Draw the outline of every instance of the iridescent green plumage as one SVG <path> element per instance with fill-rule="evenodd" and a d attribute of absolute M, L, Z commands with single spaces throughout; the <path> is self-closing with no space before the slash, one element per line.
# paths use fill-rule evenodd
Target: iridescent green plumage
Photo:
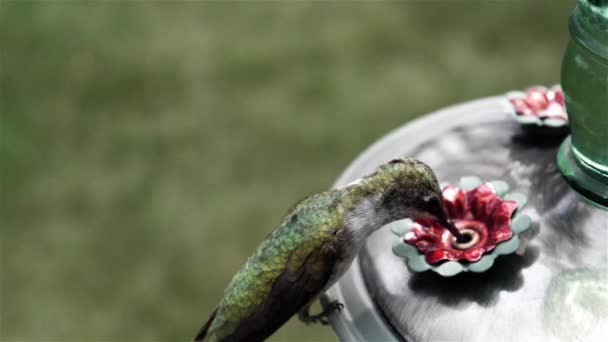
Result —
<path fill-rule="evenodd" d="M 441 194 L 436 178 L 428 166 L 412 159 L 394 161 L 378 168 L 376 172 L 345 188 L 333 190 L 308 197 L 296 205 L 285 217 L 278 228 L 270 233 L 231 281 L 215 311 L 199 333 L 196 340 L 217 341 L 263 340 L 272 333 L 299 310 L 307 305 L 336 280 L 350 263 L 358 251 L 367 235 L 390 221 L 407 216 L 423 214 L 445 220 L 445 214 L 441 205 Z"/>
<path fill-rule="evenodd" d="M 318 249 L 328 240 L 335 236 L 336 229 L 343 227 L 343 216 L 340 212 L 344 210 L 339 204 L 340 200 L 340 191 L 335 190 L 312 196 L 300 202 L 284 219 L 280 226 L 266 238 L 231 281 L 218 307 L 218 311 L 208 333 L 208 340 L 227 338 L 234 331 L 242 319 L 249 317 L 262 305 L 269 295 L 274 281 L 284 272 L 288 270 L 295 273 L 304 263 L 306 259 L 314 250 Z"/>

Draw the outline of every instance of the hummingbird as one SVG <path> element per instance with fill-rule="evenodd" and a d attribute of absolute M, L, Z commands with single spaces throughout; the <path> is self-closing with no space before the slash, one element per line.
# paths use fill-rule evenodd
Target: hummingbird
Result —
<path fill-rule="evenodd" d="M 375 172 L 343 187 L 312 195 L 299 202 L 285 215 L 278 227 L 268 235 L 229 283 L 220 301 L 196 336 L 194 341 L 262 341 L 271 335 L 295 314 L 304 322 L 328 324 L 327 315 L 343 308 L 343 304 L 338 302 L 327 303 L 321 313 L 312 316 L 309 312 L 311 304 L 339 279 L 350 265 L 369 235 L 390 222 L 405 218 L 437 220 L 459 238 L 458 230 L 450 221 L 443 206 L 442 193 L 435 175 L 429 166 L 415 159 L 394 159 L 378 167 Z"/>

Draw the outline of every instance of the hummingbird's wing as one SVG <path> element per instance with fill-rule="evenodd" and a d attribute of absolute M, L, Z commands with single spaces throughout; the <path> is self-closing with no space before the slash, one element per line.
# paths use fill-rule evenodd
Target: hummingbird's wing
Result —
<path fill-rule="evenodd" d="M 228 341 L 262 341 L 273 333 L 305 306 L 316 298 L 326 286 L 331 277 L 339 255 L 338 250 L 333 243 L 327 243 L 309 255 L 305 263 L 295 270 L 287 270 L 280 275 L 273 284 L 269 295 L 265 303 L 249 317 L 241 322 L 233 334 L 229 336 Z"/>
<path fill-rule="evenodd" d="M 202 341 L 205 337 L 211 325 L 215 319 L 216 315 L 217 315 L 218 307 L 216 307 L 213 311 L 208 319 L 203 325 L 200 329 L 195 338 L 195 341 Z"/>
<path fill-rule="evenodd" d="M 217 308 L 196 337 L 196 341 L 256 341 L 265 339 L 323 291 L 329 282 L 342 255 L 344 219 L 342 210 L 336 190 L 312 196 L 299 203 L 293 211 L 286 216 L 279 227 L 266 238 L 230 282 Z"/>
<path fill-rule="evenodd" d="M 224 325 L 230 329 L 222 329 L 223 333 L 216 337 L 222 341 L 261 341 L 267 338 L 306 305 L 315 299 L 327 286 L 341 253 L 337 239 L 325 242 L 306 256 L 304 262 L 297 266 L 291 265 L 279 275 L 271 285 L 271 289 L 263 304 L 259 306 L 247 317 L 242 317 L 236 322 L 227 321 Z M 216 308 L 209 320 L 201 329 L 195 340 L 202 341 L 216 317 L 218 309 Z M 230 308 L 221 308 L 225 310 Z"/>

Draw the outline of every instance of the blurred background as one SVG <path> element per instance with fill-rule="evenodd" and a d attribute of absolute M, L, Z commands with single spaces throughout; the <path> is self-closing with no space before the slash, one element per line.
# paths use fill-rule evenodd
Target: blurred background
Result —
<path fill-rule="evenodd" d="M 5 1 L 0 2 L 0 124 L 2 147 L 0 152 L 1 192 L 0 341 L 174 341 L 190 339 L 210 313 L 234 273 L 292 204 L 308 194 L 328 189 L 348 163 L 383 134 L 423 114 L 456 103 L 538 84 L 558 83 L 561 58 L 568 38 L 567 19 L 575 1 L 406 1 L 326 3 L 232 2 Z M 307 327 L 293 319 L 271 341 L 336 341 L 330 327 Z"/>

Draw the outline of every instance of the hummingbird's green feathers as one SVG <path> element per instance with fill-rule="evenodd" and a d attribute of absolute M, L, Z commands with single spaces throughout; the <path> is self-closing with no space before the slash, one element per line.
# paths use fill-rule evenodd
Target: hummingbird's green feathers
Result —
<path fill-rule="evenodd" d="M 414 159 L 398 159 L 378 167 L 375 172 L 342 188 L 311 196 L 298 203 L 284 218 L 277 229 L 270 233 L 231 281 L 215 311 L 196 337 L 196 341 L 259 341 L 269 336 L 297 312 L 308 304 L 343 274 L 357 254 L 369 234 L 390 222 L 406 217 L 434 218 L 447 223 L 447 215 L 442 205 L 442 196 L 435 176 L 430 167 Z"/>
<path fill-rule="evenodd" d="M 255 331 L 255 326 L 264 327 L 265 331 L 274 326 L 269 320 L 285 321 L 316 296 L 327 284 L 339 253 L 339 232 L 344 226 L 344 217 L 341 202 L 341 194 L 337 189 L 305 198 L 284 219 L 279 227 L 270 234 L 266 238 L 234 277 L 227 288 L 215 314 L 205 332 L 206 340 L 229 340 L 237 336 L 250 338 L 260 337 L 263 331 Z M 252 320 L 261 319 L 261 314 L 277 300 L 283 300 L 279 305 L 287 316 L 276 314 L 277 307 L 262 325 L 253 323 Z"/>

